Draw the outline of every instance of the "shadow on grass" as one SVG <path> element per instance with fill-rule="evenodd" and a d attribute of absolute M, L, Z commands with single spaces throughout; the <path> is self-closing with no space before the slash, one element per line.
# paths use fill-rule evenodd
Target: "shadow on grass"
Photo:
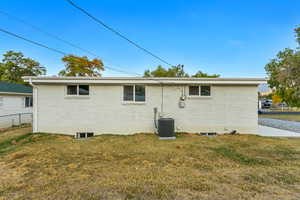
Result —
<path fill-rule="evenodd" d="M 13 151 L 18 147 L 22 146 L 22 145 L 34 142 L 38 139 L 42 138 L 40 137 L 48 136 L 48 134 L 39 134 L 27 133 L 22 135 L 21 135 L 5 140 L 1 142 L 0 143 L 0 155 L 3 154 L 8 153 Z"/>
<path fill-rule="evenodd" d="M 267 149 L 259 149 L 255 151 L 262 155 L 269 158 L 273 158 L 273 159 L 281 162 L 286 161 L 295 161 L 300 160 L 300 151 L 295 150 L 293 147 L 290 147 L 282 145 L 276 145 L 273 147 L 271 147 Z"/>
<path fill-rule="evenodd" d="M 237 152 L 234 147 L 220 146 L 222 147 L 211 148 L 211 150 L 212 150 L 223 157 L 234 161 L 244 165 L 269 165 L 271 164 L 270 161 L 263 159 L 250 157 L 241 153 Z"/>

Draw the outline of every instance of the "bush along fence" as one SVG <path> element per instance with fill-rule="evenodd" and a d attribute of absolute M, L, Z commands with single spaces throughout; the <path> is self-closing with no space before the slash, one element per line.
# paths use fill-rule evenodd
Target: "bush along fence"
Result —
<path fill-rule="evenodd" d="M 7 128 L 16 126 L 20 126 L 24 124 L 32 124 L 32 113 L 15 113 L 17 114 L 0 115 L 0 128 Z"/>

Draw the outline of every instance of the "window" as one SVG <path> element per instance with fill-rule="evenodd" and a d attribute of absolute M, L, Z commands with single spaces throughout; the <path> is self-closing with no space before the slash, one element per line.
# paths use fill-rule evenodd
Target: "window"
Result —
<path fill-rule="evenodd" d="M 89 95 L 89 86 L 87 85 L 79 85 L 79 95 Z"/>
<path fill-rule="evenodd" d="M 123 87 L 123 101 L 128 102 L 145 102 L 145 86 L 143 85 L 127 85 Z"/>
<path fill-rule="evenodd" d="M 74 96 L 85 96 L 89 95 L 89 85 L 68 85 L 67 88 L 67 95 Z"/>
<path fill-rule="evenodd" d="M 140 102 L 144 102 L 145 100 L 145 86 L 137 85 L 135 87 L 135 101 Z"/>
<path fill-rule="evenodd" d="M 86 137 L 90 138 L 88 137 L 93 137 L 94 135 L 94 133 L 90 132 L 89 132 L 86 134 Z"/>
<path fill-rule="evenodd" d="M 211 96 L 211 87 L 209 86 L 189 86 L 189 96 Z"/>
<path fill-rule="evenodd" d="M 123 95 L 123 100 L 126 101 L 134 101 L 134 91 L 133 93 L 134 89 L 134 86 L 124 86 L 123 91 L 124 92 Z"/>
<path fill-rule="evenodd" d="M 201 86 L 201 96 L 210 96 L 210 92 L 211 94 L 210 90 L 210 86 Z"/>
<path fill-rule="evenodd" d="M 70 85 L 68 86 L 67 87 L 67 94 L 70 95 L 77 95 L 77 86 L 75 85 Z"/>
<path fill-rule="evenodd" d="M 82 139 L 89 138 L 94 136 L 94 133 L 92 132 L 77 132 L 76 135 L 77 140 L 78 139 Z"/>
<path fill-rule="evenodd" d="M 199 96 L 199 86 L 189 86 L 189 95 L 192 96 Z"/>
<path fill-rule="evenodd" d="M 31 97 L 25 97 L 25 107 L 32 107 L 33 105 L 33 98 Z"/>

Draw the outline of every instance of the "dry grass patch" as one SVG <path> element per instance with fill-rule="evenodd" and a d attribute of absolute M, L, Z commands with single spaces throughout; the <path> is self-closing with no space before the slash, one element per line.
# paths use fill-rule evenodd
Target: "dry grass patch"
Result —
<path fill-rule="evenodd" d="M 300 115 L 298 114 L 263 114 L 258 116 L 261 118 L 268 118 L 277 119 L 284 120 L 293 121 L 300 122 Z"/>
<path fill-rule="evenodd" d="M 0 199 L 88 199 L 92 200 L 105 199 L 219 199 L 295 199 L 300 198 L 300 139 L 280 139 L 246 135 L 208 137 L 185 134 L 180 134 L 175 141 L 159 141 L 155 135 L 140 134 L 132 136 L 99 136 L 86 140 L 75 140 L 67 136 L 43 134 L 29 134 L 24 133 L 1 140 L 4 145 L 0 146 L 0 173 L 6 174 L 0 178 Z M 16 143 L 10 143 L 15 139 Z"/>
<path fill-rule="evenodd" d="M 14 138 L 13 137 L 21 135 L 25 133 L 30 133 L 32 131 L 32 127 L 30 125 L 26 125 L 26 124 L 20 127 L 5 128 L 1 128 L 0 131 L 0 142 L 6 140 L 10 138 Z"/>

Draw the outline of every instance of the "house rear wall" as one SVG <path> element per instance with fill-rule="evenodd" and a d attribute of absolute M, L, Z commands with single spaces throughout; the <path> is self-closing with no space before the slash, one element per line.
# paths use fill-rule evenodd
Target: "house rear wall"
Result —
<path fill-rule="evenodd" d="M 123 86 L 119 85 L 90 85 L 90 97 L 66 97 L 65 93 L 66 85 L 38 85 L 34 95 L 38 100 L 35 108 L 36 114 L 35 132 L 61 133 L 74 135 L 77 132 L 93 132 L 96 134 L 120 134 L 151 133 L 155 132 L 153 120 L 154 114 L 152 109 L 156 106 L 160 112 L 161 106 L 161 87 L 153 85 L 146 86 L 146 100 L 145 104 L 124 104 L 122 100 L 123 90 Z M 223 133 L 233 130 L 237 130 L 242 133 L 256 133 L 257 129 L 257 86 L 211 86 L 211 97 L 187 98 L 185 102 L 185 108 L 179 108 L 179 99 L 182 93 L 183 86 L 164 86 L 164 104 L 163 108 L 165 117 L 171 117 L 175 119 L 176 132 L 214 132 Z"/>

